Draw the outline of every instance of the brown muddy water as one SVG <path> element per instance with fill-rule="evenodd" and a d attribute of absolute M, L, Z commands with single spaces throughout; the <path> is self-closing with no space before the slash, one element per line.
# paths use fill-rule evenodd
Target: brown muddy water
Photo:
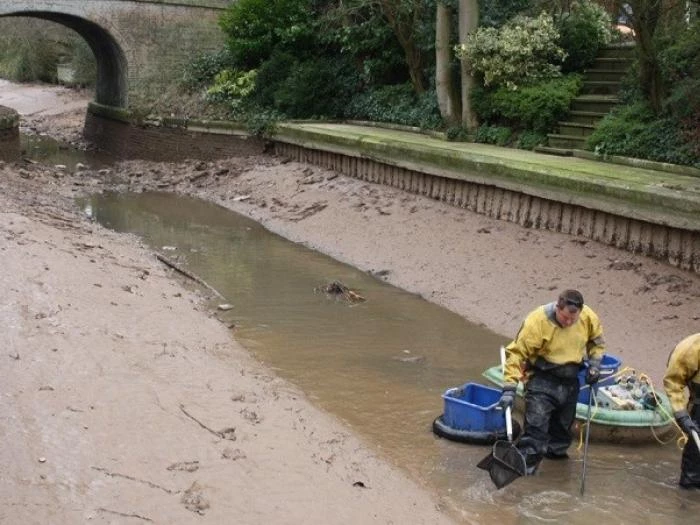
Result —
<path fill-rule="evenodd" d="M 676 488 L 681 453 L 674 442 L 659 445 L 650 434 L 648 446 L 629 446 L 590 442 L 584 497 L 579 496 L 583 449 L 572 446 L 569 461 L 545 461 L 536 476 L 520 480 L 497 492 L 486 474 L 474 465 L 491 451 L 489 447 L 461 444 L 438 438 L 431 431 L 432 420 L 443 412 L 442 392 L 469 381 L 488 383 L 481 376 L 482 370 L 499 362 L 498 348 L 513 334 L 495 334 L 419 297 L 396 288 L 375 277 L 271 233 L 256 222 L 218 206 L 195 199 L 157 193 L 95 196 L 81 203 L 86 213 L 108 228 L 141 236 L 153 249 L 178 262 L 220 292 L 233 308 L 218 315 L 236 326 L 236 339 L 278 374 L 300 387 L 315 404 L 340 418 L 389 460 L 440 496 L 448 509 L 467 523 L 531 524 L 548 523 L 586 524 L 695 523 L 700 512 L 700 491 L 688 492 Z M 337 279 L 366 298 L 365 302 L 352 305 L 317 290 Z"/>

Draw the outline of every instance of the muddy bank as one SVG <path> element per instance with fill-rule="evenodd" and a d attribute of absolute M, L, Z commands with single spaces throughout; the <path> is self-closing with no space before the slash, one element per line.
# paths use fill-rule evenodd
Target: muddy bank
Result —
<path fill-rule="evenodd" d="M 451 523 L 439 500 L 381 457 L 334 418 L 316 409 L 298 389 L 275 376 L 235 342 L 229 328 L 204 307 L 205 294 L 179 278 L 134 238 L 106 231 L 78 212 L 73 198 L 141 177 L 120 172 L 81 170 L 73 174 L 61 167 L 48 167 L 28 161 L 0 165 L 0 290 L 4 299 L 0 310 L 3 388 L 2 418 L 3 436 L 0 522 L 7 523 L 231 523 Z M 24 123 L 38 132 L 52 131 L 49 116 Z M 59 131 L 70 137 L 80 117 L 72 113 L 61 120 L 72 124 Z M 160 177 L 144 164 L 142 176 L 157 185 Z M 163 165 L 164 173 L 176 173 L 175 168 Z"/>

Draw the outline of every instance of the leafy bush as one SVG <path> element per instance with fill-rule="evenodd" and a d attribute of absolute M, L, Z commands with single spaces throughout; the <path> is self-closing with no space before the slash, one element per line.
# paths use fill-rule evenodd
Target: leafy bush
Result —
<path fill-rule="evenodd" d="M 523 86 L 516 90 L 503 87 L 492 90 L 481 88 L 475 89 L 472 94 L 472 101 L 474 108 L 481 120 L 490 123 L 504 124 L 521 129 L 526 129 L 539 133 L 545 133 L 553 129 L 557 121 L 562 120 L 568 112 L 572 99 L 579 93 L 582 83 L 581 76 L 573 74 Z"/>
<path fill-rule="evenodd" d="M 184 89 L 190 92 L 194 92 L 211 84 L 218 73 L 227 68 L 232 66 L 232 61 L 230 53 L 226 49 L 215 52 L 203 54 L 197 57 L 185 67 L 182 80 L 182 85 Z"/>
<path fill-rule="evenodd" d="M 479 0 L 479 25 L 489 27 L 500 27 L 509 19 L 517 15 L 526 12 L 537 0 Z"/>
<path fill-rule="evenodd" d="M 437 129 L 443 125 L 434 91 L 430 91 L 418 96 L 409 83 L 380 87 L 357 95 L 351 100 L 345 112 L 346 117 L 354 119 L 387 122 L 426 129 Z"/>
<path fill-rule="evenodd" d="M 357 89 L 358 83 L 357 74 L 352 65 L 341 59 L 318 58 L 299 63 L 279 86 L 274 95 L 274 104 L 276 109 L 292 118 L 309 118 L 316 117 L 337 118 L 343 116 L 345 107 Z"/>
<path fill-rule="evenodd" d="M 472 137 L 470 131 L 466 127 L 460 126 L 453 126 L 445 129 L 445 136 L 448 141 L 460 142 L 464 142 L 471 141 Z"/>
<path fill-rule="evenodd" d="M 565 58 L 565 53 L 557 44 L 559 33 L 555 27 L 551 16 L 543 12 L 538 18 L 516 16 L 499 29 L 482 27 L 468 36 L 466 43 L 456 45 L 455 51 L 460 59 L 466 61 L 471 70 L 482 75 L 486 86 L 499 86 L 503 85 L 515 90 L 518 85 L 541 79 L 551 78 L 560 75 L 560 68 L 557 64 Z"/>
<path fill-rule="evenodd" d="M 233 111 L 237 110 L 245 99 L 252 93 L 255 86 L 257 71 L 253 70 L 245 72 L 235 70 L 225 69 L 216 75 L 214 83 L 207 91 L 207 100 L 217 103 L 225 103 L 229 105 Z"/>
<path fill-rule="evenodd" d="M 526 150 L 532 150 L 536 147 L 547 143 L 547 135 L 545 134 L 527 130 L 519 134 L 516 142 L 515 147 Z"/>
<path fill-rule="evenodd" d="M 0 76 L 9 80 L 20 82 L 30 82 L 34 81 L 55 82 L 58 62 L 58 54 L 55 45 L 43 37 L 31 36 L 26 38 L 15 38 L 9 39 L 3 43 L 0 55 Z"/>
<path fill-rule="evenodd" d="M 255 88 L 251 96 L 254 102 L 263 107 L 273 107 L 275 103 L 275 93 L 290 75 L 298 63 L 297 59 L 291 54 L 284 52 L 274 52 L 270 58 L 262 63 L 258 71 Z"/>
<path fill-rule="evenodd" d="M 684 139 L 679 123 L 674 119 L 666 117 L 658 118 L 644 102 L 619 108 L 600 122 L 588 140 L 587 147 L 599 154 L 627 156 L 677 164 L 700 166 L 700 157 Z"/>
<path fill-rule="evenodd" d="M 259 67 L 261 63 L 269 58 L 274 50 L 287 50 L 299 57 L 306 49 L 313 50 L 316 33 L 313 26 L 314 18 L 309 16 L 312 9 L 312 0 L 238 0 L 230 5 L 221 17 L 219 21 L 221 27 L 228 37 L 227 42 L 234 66 L 244 69 L 253 69 Z"/>
<path fill-rule="evenodd" d="M 284 119 L 285 116 L 273 110 L 252 106 L 247 109 L 248 110 L 244 117 L 244 121 L 246 125 L 247 130 L 252 134 L 259 137 L 267 137 L 271 136 L 275 129 L 277 122 Z"/>
<path fill-rule="evenodd" d="M 332 50 L 345 56 L 352 57 L 358 68 L 363 84 L 367 86 L 375 86 L 385 84 L 398 84 L 409 80 L 405 55 L 395 35 L 382 13 L 380 4 L 363 0 L 346 0 L 342 2 L 333 2 L 337 7 L 328 9 L 319 19 L 319 25 L 324 28 L 319 35 L 323 48 Z"/>
<path fill-rule="evenodd" d="M 509 142 L 513 134 L 511 129 L 507 127 L 486 125 L 482 125 L 477 128 L 474 140 L 478 143 L 494 144 L 500 146 L 506 146 Z"/>
<path fill-rule="evenodd" d="M 612 36 L 611 27 L 611 17 L 602 6 L 587 0 L 581 0 L 572 4 L 568 13 L 562 15 L 557 24 L 560 35 L 559 44 L 567 53 L 562 68 L 564 72 L 581 71 L 592 64 L 600 48 L 611 41 Z"/>

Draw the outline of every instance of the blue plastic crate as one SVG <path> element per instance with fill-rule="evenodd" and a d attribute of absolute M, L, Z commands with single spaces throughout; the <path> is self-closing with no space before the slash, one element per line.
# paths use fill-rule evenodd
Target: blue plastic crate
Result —
<path fill-rule="evenodd" d="M 621 365 L 621 360 L 613 355 L 604 354 L 604 355 L 601 361 L 601 375 L 597 386 L 608 386 L 616 383 L 616 378 L 612 376 L 617 373 Z M 580 389 L 578 400 L 579 403 L 589 404 L 589 386 L 585 382 L 585 377 L 588 364 L 586 363 L 584 368 L 578 374 Z"/>
<path fill-rule="evenodd" d="M 481 432 L 497 432 L 505 430 L 505 416 L 503 410 L 496 410 L 496 405 L 501 396 L 501 390 L 476 383 L 467 383 L 460 387 L 449 389 L 442 396 L 444 404 L 443 422 L 453 429 Z"/>

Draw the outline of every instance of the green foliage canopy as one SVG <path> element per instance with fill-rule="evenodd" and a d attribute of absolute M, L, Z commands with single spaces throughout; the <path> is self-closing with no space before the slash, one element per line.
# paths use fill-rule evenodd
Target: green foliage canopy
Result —
<path fill-rule="evenodd" d="M 294 50 L 298 53 L 314 48 L 315 34 L 313 23 L 311 0 L 240 0 L 232 3 L 220 19 L 220 26 L 228 36 L 227 42 L 233 63 L 238 67 L 249 69 L 256 68 L 271 55 L 274 49 L 283 49 Z"/>

